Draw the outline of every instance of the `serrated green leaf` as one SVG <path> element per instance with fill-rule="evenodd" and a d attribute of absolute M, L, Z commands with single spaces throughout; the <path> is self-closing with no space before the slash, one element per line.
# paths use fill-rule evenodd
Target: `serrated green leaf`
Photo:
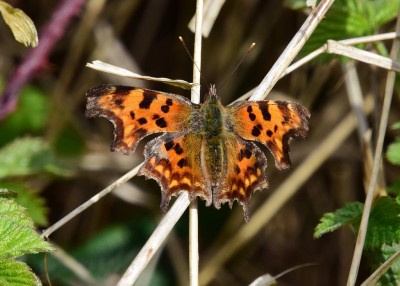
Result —
<path fill-rule="evenodd" d="M 40 237 L 33 228 L 33 222 L 27 215 L 24 208 L 18 205 L 17 203 L 10 199 L 0 198 L 0 259 L 13 258 L 29 253 L 47 252 L 52 250 L 51 246 Z"/>
<path fill-rule="evenodd" d="M 380 248 L 383 244 L 389 245 L 400 242 L 400 205 L 393 199 L 389 197 L 381 197 L 376 203 L 373 208 L 370 215 L 368 226 L 367 234 L 364 246 L 365 249 L 372 248 Z"/>
<path fill-rule="evenodd" d="M 14 201 L 15 200 L 4 198 L 0 198 L 0 217 L 4 217 L 4 220 L 15 221 L 20 225 L 27 226 L 25 227 L 33 228 L 34 224 L 32 220 L 26 215 L 26 209 L 21 206 Z"/>
<path fill-rule="evenodd" d="M 26 208 L 28 214 L 33 220 L 37 225 L 47 225 L 48 221 L 47 220 L 47 209 L 45 206 L 45 200 L 41 197 L 37 195 L 35 191 L 24 185 L 19 183 L 0 182 L 0 188 L 8 189 L 16 194 L 15 201 L 20 205 Z"/>
<path fill-rule="evenodd" d="M 334 212 L 324 214 L 316 228 L 314 233 L 314 237 L 317 238 L 321 237 L 322 235 L 335 230 L 341 227 L 355 223 L 360 220 L 362 214 L 363 208 L 363 204 L 356 202 L 352 202 L 354 203 L 349 203 Z"/>
<path fill-rule="evenodd" d="M 386 154 L 386 156 L 389 162 L 390 162 L 393 164 L 400 165 L 400 139 L 389 145 Z"/>
<path fill-rule="evenodd" d="M 375 270 L 383 264 L 387 260 L 398 251 L 400 250 L 400 245 L 396 244 L 391 245 L 384 245 L 378 249 L 372 249 L 365 252 L 368 258 L 369 265 L 373 271 Z M 400 275 L 400 261 L 398 258 L 390 267 L 381 277 L 376 285 L 385 286 L 398 286 L 397 281 L 399 281 Z"/>
<path fill-rule="evenodd" d="M 44 173 L 56 175 L 69 175 L 70 173 L 68 169 L 60 163 L 60 161 L 56 156 L 48 144 L 43 140 L 39 138 L 21 138 L 3 147 L 0 151 L 0 175 L 0 179 L 5 177 L 22 176 Z"/>
<path fill-rule="evenodd" d="M 38 286 L 43 285 L 37 277 L 31 270 L 26 264 L 19 261 L 13 260 L 0 259 L 0 285 L 5 286 Z"/>
<path fill-rule="evenodd" d="M 33 22 L 22 10 L 15 8 L 4 2 L 0 0 L 0 11 L 6 23 L 10 28 L 16 40 L 26 46 L 36 47 L 38 43 L 38 39 L 37 32 L 35 26 Z"/>

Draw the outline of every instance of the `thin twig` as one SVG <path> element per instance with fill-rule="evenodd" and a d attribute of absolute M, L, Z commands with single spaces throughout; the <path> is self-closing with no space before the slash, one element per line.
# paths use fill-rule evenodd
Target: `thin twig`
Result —
<path fill-rule="evenodd" d="M 84 203 L 72 211 L 61 219 L 42 232 L 41 237 L 48 237 L 55 231 L 72 219 L 91 206 L 98 201 L 103 197 L 136 175 L 138 171 L 142 164 L 140 164 L 131 170 L 121 177 L 116 181 L 88 200 Z"/>
<path fill-rule="evenodd" d="M 384 139 L 386 131 L 390 107 L 393 94 L 396 73 L 390 70 L 388 73 L 385 89 L 384 100 L 383 104 L 378 136 L 374 156 L 373 167 L 368 188 L 358 235 L 347 284 L 349 286 L 355 285 L 360 263 L 367 230 L 369 217 L 374 196 L 374 192 L 379 170 L 383 147 Z M 397 59 L 397 56 L 400 49 L 400 41 L 397 37 L 393 42 L 390 56 L 392 60 Z M 400 35 L 400 13 L 397 18 L 396 29 L 396 34 Z"/>
<path fill-rule="evenodd" d="M 194 85 L 191 89 L 191 101 L 195 103 L 200 103 L 200 82 L 201 76 L 200 72 L 201 68 L 202 35 L 203 4 L 203 0 L 197 0 L 196 7 L 195 24 L 193 68 L 193 83 Z M 189 285 L 194 286 L 198 285 L 199 258 L 198 247 L 198 205 L 196 199 L 190 203 L 189 220 Z"/>
<path fill-rule="evenodd" d="M 266 97 L 281 76 L 283 72 L 289 65 L 293 60 L 324 16 L 332 4 L 333 4 L 334 0 L 322 0 L 318 6 L 308 17 L 302 26 L 290 42 L 286 48 L 282 53 L 271 69 L 254 92 L 250 98 L 250 100 L 260 100 Z"/>

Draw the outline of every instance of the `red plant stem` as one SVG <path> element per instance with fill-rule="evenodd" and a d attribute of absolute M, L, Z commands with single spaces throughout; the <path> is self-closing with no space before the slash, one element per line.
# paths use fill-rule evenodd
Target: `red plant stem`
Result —
<path fill-rule="evenodd" d="M 39 41 L 39 45 L 35 48 L 31 49 L 17 68 L 6 85 L 2 94 L 0 97 L 0 121 L 15 109 L 18 99 L 19 93 L 24 84 L 25 84 L 31 80 L 42 70 L 47 66 L 47 59 L 53 48 L 64 34 L 68 25 L 74 16 L 78 14 L 86 0 L 63 0 L 54 12 L 50 20 L 43 28 L 40 34 Z"/>

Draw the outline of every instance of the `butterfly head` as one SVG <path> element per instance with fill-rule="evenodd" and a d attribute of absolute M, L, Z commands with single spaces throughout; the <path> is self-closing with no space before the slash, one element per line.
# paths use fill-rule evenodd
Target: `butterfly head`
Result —
<path fill-rule="evenodd" d="M 217 99 L 218 100 L 217 90 L 215 84 L 211 84 L 209 87 L 208 93 L 206 95 L 206 100 L 215 99 L 213 100 Z"/>

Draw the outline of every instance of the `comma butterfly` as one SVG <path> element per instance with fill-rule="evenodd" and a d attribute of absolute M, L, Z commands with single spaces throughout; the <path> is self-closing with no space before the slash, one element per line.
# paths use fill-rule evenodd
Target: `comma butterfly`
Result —
<path fill-rule="evenodd" d="M 274 155 L 276 168 L 281 169 L 290 167 L 289 150 L 289 141 L 296 136 L 305 137 L 308 130 L 309 111 L 299 104 L 286 101 L 239 101 L 224 107 L 218 98 L 215 86 L 210 87 L 207 98 L 203 104 L 195 104 L 181 96 L 140 88 L 108 84 L 104 84 L 93 88 L 87 92 L 87 108 L 86 115 L 90 117 L 101 116 L 111 121 L 114 126 L 114 140 L 111 147 L 112 151 L 121 151 L 126 154 L 133 153 L 139 141 L 152 133 L 164 133 L 149 142 L 144 149 L 145 162 L 138 174 L 157 180 L 162 192 L 161 209 L 166 210 L 172 196 L 176 196 L 180 191 L 188 191 L 191 201 L 198 197 L 206 201 L 207 206 L 213 204 L 217 209 L 222 204 L 228 202 L 231 208 L 235 199 L 243 206 L 245 221 L 249 220 L 249 201 L 253 192 L 268 186 L 265 174 L 267 163 L 266 156 L 253 141 L 259 142 L 267 147 Z"/>

